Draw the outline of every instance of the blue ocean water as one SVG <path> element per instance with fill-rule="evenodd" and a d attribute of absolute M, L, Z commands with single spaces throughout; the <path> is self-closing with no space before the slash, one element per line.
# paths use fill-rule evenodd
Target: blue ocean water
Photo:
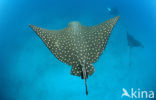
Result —
<path fill-rule="evenodd" d="M 80 0 L 76 1 L 72 0 L 1 0 L 0 3 L 0 100 L 123 100 L 129 100 L 129 98 L 121 98 L 123 88 L 128 89 L 126 90 L 133 88 L 137 90 L 139 88 L 142 90 L 151 90 L 156 92 L 156 76 L 155 72 L 156 68 L 156 27 L 156 0 Z M 98 61 L 94 65 L 96 72 L 87 79 L 89 95 L 85 96 L 85 88 L 84 81 L 80 77 L 72 76 L 70 73 L 71 67 L 57 60 L 47 48 L 39 37 L 29 28 L 28 24 L 36 25 L 43 28 L 56 30 L 66 27 L 70 21 L 80 21 L 84 25 L 95 25 L 105 21 L 120 14 L 120 18 L 113 30 L 107 45 L 102 55 Z M 130 49 L 127 42 L 127 32 L 133 36 L 143 44 L 145 48 L 137 47 Z M 108 8 L 114 8 L 118 10 L 118 14 L 111 14 L 108 10 Z M 128 66 L 130 62 L 132 66 Z M 129 53 L 131 49 L 131 56 Z"/>

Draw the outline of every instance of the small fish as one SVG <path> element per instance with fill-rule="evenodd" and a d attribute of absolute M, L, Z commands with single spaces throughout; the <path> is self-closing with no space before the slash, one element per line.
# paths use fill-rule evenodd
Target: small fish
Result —
<path fill-rule="evenodd" d="M 76 21 L 69 23 L 68 27 L 65 28 L 61 30 L 49 30 L 38 27 L 33 25 L 29 25 L 32 29 L 32 30 L 36 32 L 38 36 L 42 39 L 45 44 L 49 49 L 56 57 L 59 60 L 71 66 L 72 66 L 71 73 L 73 75 L 77 76 L 81 76 L 81 78 L 85 80 L 86 91 L 86 95 L 88 94 L 86 78 L 87 80 L 89 74 L 91 76 L 95 71 L 93 64 L 94 63 L 98 60 L 99 57 L 102 53 L 107 43 L 112 30 L 119 18 L 119 16 L 117 17 L 115 17 L 105 22 L 95 26 L 84 26 L 80 24 L 81 23 Z"/>
<path fill-rule="evenodd" d="M 111 15 L 115 16 L 119 15 L 119 11 L 117 7 L 115 7 L 109 8 L 111 7 L 107 8 L 108 13 Z"/>

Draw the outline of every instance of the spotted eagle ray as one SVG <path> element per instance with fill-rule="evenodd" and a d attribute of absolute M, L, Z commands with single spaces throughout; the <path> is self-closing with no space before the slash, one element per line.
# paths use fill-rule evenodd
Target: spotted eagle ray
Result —
<path fill-rule="evenodd" d="M 142 43 L 134 38 L 134 37 L 127 32 L 127 35 L 128 45 L 130 48 L 137 47 L 144 47 Z"/>
<path fill-rule="evenodd" d="M 137 40 L 131 35 L 127 32 L 127 33 L 128 46 L 130 47 L 129 50 L 129 67 L 133 66 L 132 65 L 132 61 L 130 60 L 132 60 L 131 56 L 132 54 L 132 50 L 130 50 L 134 47 L 140 47 L 144 48 L 144 45 L 138 40 Z"/>
<path fill-rule="evenodd" d="M 118 16 L 108 20 L 107 21 L 95 26 L 84 26 L 79 23 L 80 22 L 74 21 L 68 24 L 68 27 L 65 28 L 61 30 L 49 30 L 38 27 L 33 25 L 29 25 L 32 29 L 32 30 L 36 32 L 39 37 L 40 37 L 51 52 L 55 55 L 57 59 L 71 66 L 72 66 L 71 73 L 73 75 L 77 76 L 81 76 L 81 78 L 85 80 L 86 92 L 86 96 L 88 93 L 86 80 L 88 77 L 89 74 L 91 76 L 95 71 L 93 64 L 94 63 L 98 60 L 99 57 L 102 53 L 107 43 L 112 30 L 119 18 L 119 16 Z"/>

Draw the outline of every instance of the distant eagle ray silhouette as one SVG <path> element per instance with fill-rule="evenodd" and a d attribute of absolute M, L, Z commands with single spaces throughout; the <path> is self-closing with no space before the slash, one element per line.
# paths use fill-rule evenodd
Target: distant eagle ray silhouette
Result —
<path fill-rule="evenodd" d="M 140 47 L 144 48 L 144 45 L 138 40 L 137 40 L 131 35 L 127 32 L 127 37 L 129 49 L 129 67 L 133 66 L 132 65 L 132 60 L 131 62 L 132 58 L 131 60 L 132 50 L 131 49 L 135 47 Z"/>
<path fill-rule="evenodd" d="M 144 47 L 142 43 L 134 38 L 134 37 L 127 32 L 127 35 L 128 45 L 130 48 L 137 47 Z"/>
<path fill-rule="evenodd" d="M 86 78 L 87 80 L 89 74 L 90 76 L 94 73 L 95 69 L 94 70 L 93 63 L 95 63 L 98 59 L 99 57 L 102 53 L 106 45 L 112 30 L 119 18 L 119 16 L 113 18 L 108 20 L 105 22 L 95 26 L 84 26 L 80 24 L 81 23 L 75 21 L 70 23 L 69 24 L 67 28 L 60 30 L 49 30 L 37 27 L 38 26 L 29 25 L 37 34 L 43 41 L 49 49 L 56 57 L 59 60 L 71 66 L 72 66 L 71 73 L 73 75 L 77 76 L 81 76 L 82 79 L 85 79 L 86 92 L 86 96 L 88 94 Z"/>

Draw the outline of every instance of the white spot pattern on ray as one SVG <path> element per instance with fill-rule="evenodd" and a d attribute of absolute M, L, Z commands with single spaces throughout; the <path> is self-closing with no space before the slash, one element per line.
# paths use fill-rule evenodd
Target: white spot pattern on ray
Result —
<path fill-rule="evenodd" d="M 68 27 L 62 30 L 55 31 L 53 30 L 48 30 L 31 25 L 30 26 L 39 36 L 44 42 L 51 52 L 61 61 L 67 64 L 72 66 L 71 74 L 73 75 L 80 76 L 82 72 L 82 69 L 80 68 L 80 64 L 84 64 L 86 68 L 88 75 L 92 75 L 93 74 L 95 70 L 92 64 L 97 61 L 99 57 L 102 53 L 108 41 L 108 39 L 113 28 L 119 17 L 116 17 L 96 26 L 89 27 L 85 26 L 83 26 L 78 22 L 74 22 L 70 23 Z"/>
<path fill-rule="evenodd" d="M 114 18 L 113 18 L 107 21 L 96 26 L 89 27 L 85 27 L 84 30 L 86 33 L 87 34 L 82 34 L 87 45 L 86 44 L 86 48 L 87 52 L 86 50 L 85 54 L 86 55 L 88 60 L 86 61 L 89 63 L 95 63 L 98 59 L 99 57 L 102 53 L 107 43 L 112 30 L 114 26 L 119 18 L 120 17 L 116 17 Z"/>

